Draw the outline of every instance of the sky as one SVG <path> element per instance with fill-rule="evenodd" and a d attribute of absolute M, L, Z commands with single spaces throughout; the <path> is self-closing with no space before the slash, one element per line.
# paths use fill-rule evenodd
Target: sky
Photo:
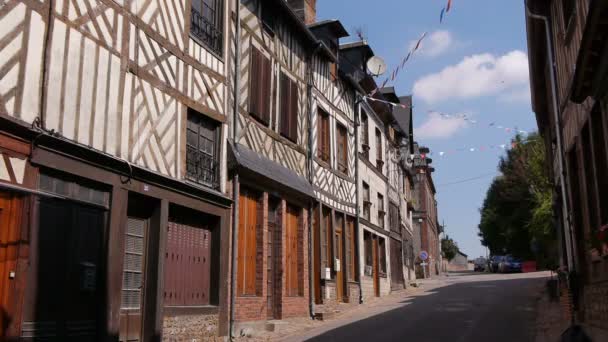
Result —
<path fill-rule="evenodd" d="M 477 234 L 481 207 L 488 187 L 496 175 L 499 159 L 504 152 L 499 145 L 509 145 L 515 130 L 507 131 L 506 127 L 535 132 L 537 126 L 531 109 L 523 0 L 452 0 L 452 6 L 440 25 L 440 10 L 446 6 L 447 0 L 317 0 L 317 20 L 339 19 L 352 36 L 341 39 L 341 43 L 357 39 L 357 30 L 361 31 L 376 55 L 384 59 L 388 66 L 389 74 L 401 61 L 423 33 L 428 32 L 420 47 L 394 80 L 386 85 L 394 86 L 399 96 L 413 94 L 414 128 L 415 140 L 431 149 L 435 171 L 433 178 L 436 185 L 439 221 L 445 224 L 446 232 L 471 259 L 487 254 Z M 377 82 L 381 83 L 385 77 L 380 77 Z"/>

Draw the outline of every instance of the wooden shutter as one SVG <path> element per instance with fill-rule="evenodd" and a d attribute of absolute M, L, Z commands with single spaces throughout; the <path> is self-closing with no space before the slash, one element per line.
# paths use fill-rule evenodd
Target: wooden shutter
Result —
<path fill-rule="evenodd" d="M 291 206 L 287 206 L 286 231 L 286 249 L 285 247 L 286 255 L 286 272 L 287 294 L 289 296 L 295 296 L 299 295 L 298 268 L 298 210 Z"/>
<path fill-rule="evenodd" d="M 290 93 L 289 88 L 289 80 L 288 76 L 281 72 L 280 87 L 280 111 L 281 109 L 280 118 L 280 130 L 281 134 L 287 137 L 289 136 L 289 109 L 290 111 L 289 102 Z"/>
<path fill-rule="evenodd" d="M 239 221 L 238 247 L 237 262 L 237 279 L 238 295 L 256 295 L 256 268 L 257 246 L 257 201 L 252 194 L 245 191 L 240 194 Z"/>
<path fill-rule="evenodd" d="M 292 141 L 297 142 L 297 135 L 298 113 L 298 90 L 297 83 L 293 81 L 290 81 L 290 93 L 289 104 L 290 108 L 289 113 L 290 120 L 289 135 Z"/>
<path fill-rule="evenodd" d="M 269 59 L 264 56 L 258 49 L 252 47 L 250 73 L 249 96 L 249 112 L 264 123 L 268 124 L 270 120 L 270 108 L 271 72 L 271 63 Z"/>
<path fill-rule="evenodd" d="M 355 239 L 354 218 L 347 216 L 347 230 L 346 234 L 347 240 L 347 251 L 348 259 L 347 257 L 348 267 L 348 279 L 352 281 L 356 280 L 356 254 Z"/>

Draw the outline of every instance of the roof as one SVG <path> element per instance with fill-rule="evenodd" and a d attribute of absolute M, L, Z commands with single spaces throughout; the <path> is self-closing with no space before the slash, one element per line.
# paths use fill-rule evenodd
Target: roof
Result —
<path fill-rule="evenodd" d="M 308 28 L 314 31 L 316 29 L 323 28 L 327 28 L 332 31 L 337 38 L 347 37 L 349 34 L 340 21 L 336 19 L 325 20 L 316 22 L 308 25 Z"/>
<path fill-rule="evenodd" d="M 412 95 L 402 96 L 398 98 L 398 102 L 404 105 L 409 108 L 398 107 L 400 106 L 395 106 L 393 110 L 393 114 L 398 125 L 401 130 L 405 133 L 411 136 L 413 134 L 412 119 Z"/>
<path fill-rule="evenodd" d="M 295 172 L 253 151 L 241 144 L 231 144 L 231 149 L 233 160 L 240 169 L 245 169 L 253 174 L 257 177 L 264 178 L 268 182 L 273 183 L 282 189 L 287 188 L 309 197 L 315 197 L 312 185 L 304 178 L 299 175 Z"/>

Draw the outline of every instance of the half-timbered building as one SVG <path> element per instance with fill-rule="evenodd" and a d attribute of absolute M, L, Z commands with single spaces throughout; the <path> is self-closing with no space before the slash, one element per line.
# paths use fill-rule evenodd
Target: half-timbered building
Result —
<path fill-rule="evenodd" d="M 608 240 L 608 162 L 608 21 L 608 5 L 607 1 L 587 0 L 527 0 L 526 5 L 526 20 L 528 40 L 532 102 L 540 133 L 545 141 L 546 152 L 555 189 L 553 196 L 560 255 L 560 300 L 564 309 L 564 323 L 576 322 L 594 340 L 608 340 Z"/>
<path fill-rule="evenodd" d="M 357 157 L 359 197 L 359 221 L 358 242 L 360 247 L 359 260 L 359 269 L 361 289 L 361 300 L 390 293 L 389 243 L 388 238 L 390 232 L 388 223 L 387 170 L 387 136 L 390 111 L 390 107 L 384 103 L 372 101 L 361 101 L 359 113 L 359 146 L 357 146 Z M 375 54 L 366 41 L 359 41 L 340 45 L 340 50 L 343 70 L 361 87 L 361 96 L 372 92 L 377 88 L 374 79 L 366 72 L 366 61 Z M 374 96 L 380 99 L 385 99 L 379 91 Z"/>
<path fill-rule="evenodd" d="M 311 284 L 314 288 L 315 314 L 334 309 L 328 304 L 343 303 L 359 303 L 360 291 L 358 280 L 356 197 L 356 182 L 355 109 L 356 87 L 340 68 L 339 61 L 339 39 L 349 35 L 338 20 L 328 20 L 310 24 L 309 28 L 322 43 L 327 46 L 334 56 L 315 55 L 312 61 L 312 103 L 311 124 L 312 180 L 317 202 L 313 212 L 313 271 Z"/>
<path fill-rule="evenodd" d="M 181 340 L 212 337 L 227 331 L 228 229 L 231 200 L 226 194 L 225 178 L 226 134 L 228 3 L 222 0 L 137 1 L 85 0 L 8 0 L 0 5 L 0 237 L 0 285 L 1 339 L 74 341 L 78 340 L 147 341 L 164 339 Z"/>
<path fill-rule="evenodd" d="M 251 322 L 309 315 L 309 216 L 312 201 L 315 197 L 310 170 L 310 121 L 311 61 L 316 54 L 332 57 L 327 47 L 319 42 L 305 24 L 314 22 L 314 15 L 310 18 L 298 16 L 285 0 L 241 0 L 238 10 L 237 40 L 233 44 L 240 52 L 235 60 L 238 78 L 235 95 L 231 102 L 236 104 L 232 126 L 234 130 L 231 149 L 231 178 L 235 193 L 236 208 L 234 230 L 235 241 L 234 304 L 233 320 L 241 325 Z"/>

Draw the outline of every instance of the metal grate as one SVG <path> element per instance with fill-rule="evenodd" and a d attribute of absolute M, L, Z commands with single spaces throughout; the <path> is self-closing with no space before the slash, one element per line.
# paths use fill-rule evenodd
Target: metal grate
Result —
<path fill-rule="evenodd" d="M 125 252 L 124 257 L 121 304 L 121 309 L 141 309 L 141 294 L 143 279 L 145 226 L 145 221 L 140 219 L 128 218 L 127 223 L 125 239 Z"/>
<path fill-rule="evenodd" d="M 215 53 L 222 54 L 223 36 L 223 29 L 222 24 L 223 14 L 223 0 L 192 0 L 191 25 L 191 34 L 193 35 Z"/>
<path fill-rule="evenodd" d="M 188 179 L 215 189 L 219 189 L 219 162 L 218 154 L 219 146 L 218 142 L 219 138 L 219 133 L 218 124 L 200 114 L 190 110 L 188 114 L 186 154 L 186 175 Z"/>

